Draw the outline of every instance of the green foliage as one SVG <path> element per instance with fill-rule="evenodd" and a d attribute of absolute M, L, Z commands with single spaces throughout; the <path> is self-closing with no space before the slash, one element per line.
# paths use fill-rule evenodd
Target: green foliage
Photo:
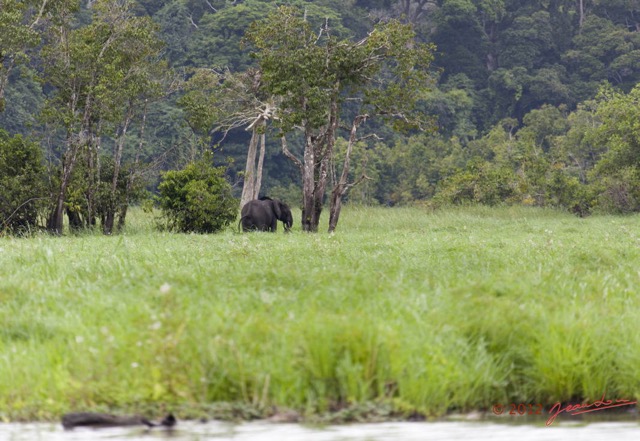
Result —
<path fill-rule="evenodd" d="M 159 4 L 146 0 L 121 2 L 95 1 L 90 9 L 74 0 L 0 1 L 0 102 L 7 104 L 0 125 L 10 133 L 32 134 L 46 140 L 52 165 L 60 163 L 66 146 L 101 139 L 102 151 L 112 149 L 128 105 L 136 107 L 122 161 L 166 161 L 162 168 L 171 168 L 193 157 L 191 129 L 207 136 L 215 129 L 211 142 L 217 143 L 232 121 L 248 123 L 249 110 L 283 107 L 287 109 L 276 116 L 274 128 L 288 130 L 310 120 L 317 128 L 327 123 L 327 103 L 338 94 L 342 119 L 361 112 L 372 114 L 385 106 L 386 120 L 368 120 L 385 141 L 354 150 L 350 182 L 365 174 L 370 178 L 352 189 L 351 202 L 394 204 L 427 200 L 456 173 L 498 173 L 515 189 L 508 203 L 570 206 L 581 199 L 592 208 L 625 212 L 635 208 L 623 194 L 635 195 L 634 104 L 620 101 L 640 80 L 640 43 L 637 1 L 585 1 L 583 12 L 573 0 L 528 2 L 499 0 L 387 1 L 292 0 L 286 3 L 295 9 L 280 23 L 260 20 L 277 10 L 279 3 L 265 0 L 225 1 L 170 0 Z M 263 188 L 295 195 L 290 185 L 298 177 L 275 139 L 268 139 Z M 441 136 L 419 141 L 392 132 L 429 121 L 404 121 L 389 117 L 399 112 L 399 104 L 436 117 Z M 169 81 L 162 73 L 165 58 L 177 68 L 201 67 L 217 71 L 207 79 L 204 69 L 193 75 L 178 106 L 174 97 L 163 96 Z M 220 147 L 231 157 L 240 158 L 246 153 L 247 134 L 232 127 Z M 363 77 L 376 79 L 364 86 L 356 76 L 346 74 L 369 52 L 383 58 L 393 54 L 408 61 L 396 64 L 390 56 L 381 66 L 361 65 Z M 409 77 L 408 67 L 417 57 L 440 68 L 437 84 L 423 77 Z M 87 207 L 85 188 L 77 182 L 72 185 L 74 202 L 67 205 Z M 149 97 L 146 133 L 138 139 L 142 101 Z M 621 90 L 591 102 L 602 83 L 613 84 Z M 300 154 L 300 139 L 290 138 L 291 151 Z M 255 84 L 262 88 L 257 100 L 247 99 Z M 408 36 L 428 46 L 402 45 Z M 430 42 L 437 44 L 437 58 L 432 58 Z M 44 123 L 37 116 L 46 101 Z M 421 56 L 411 58 L 413 48 L 422 50 Z M 503 120 L 514 121 L 504 133 Z M 261 77 L 257 68 L 260 62 L 266 74 Z M 461 189 L 471 182 L 460 177 Z M 416 25 L 411 31 L 399 22 Z M 64 176 L 60 171 L 52 170 L 51 176 Z M 379 24 L 370 36 L 372 21 Z M 171 91 L 181 82 L 171 81 Z M 230 175 L 240 173 L 237 164 Z"/>
<path fill-rule="evenodd" d="M 439 132 L 446 136 L 454 136 L 460 139 L 467 141 L 475 137 L 477 133 L 473 120 L 473 112 L 474 102 L 468 91 L 460 88 L 453 88 L 449 90 L 442 88 L 436 89 L 429 93 L 424 102 L 428 113 L 433 115 L 437 122 Z"/>
<path fill-rule="evenodd" d="M 42 1 L 32 0 L 19 1 L 15 0 L 0 0 L 0 114 L 5 110 L 5 90 L 11 74 L 14 67 L 29 61 L 31 55 L 30 51 L 41 42 L 42 33 L 39 28 L 42 21 L 58 22 L 57 15 L 64 11 L 77 9 L 77 0 L 46 0 Z"/>
<path fill-rule="evenodd" d="M 120 218 L 121 226 L 124 226 L 125 217 L 129 205 L 145 202 L 149 197 L 148 193 L 145 188 L 147 183 L 140 172 L 131 162 L 126 162 L 119 167 L 116 189 L 112 192 L 112 183 L 115 170 L 113 157 L 104 155 L 99 158 L 99 175 L 89 164 L 88 151 L 81 153 L 80 161 L 73 171 L 67 192 L 67 196 L 64 206 L 69 219 L 70 227 L 73 231 L 80 231 L 94 227 L 99 219 L 103 227 L 107 213 L 116 213 Z"/>
<path fill-rule="evenodd" d="M 632 91 L 626 94 L 607 88 L 602 89 L 598 101 L 596 113 L 599 122 L 598 126 L 592 129 L 592 137 L 607 149 L 593 170 L 593 178 L 596 182 L 602 208 L 615 212 L 624 213 L 640 211 L 640 87 L 636 86 Z"/>
<path fill-rule="evenodd" d="M 251 66 L 252 62 L 248 52 L 241 47 L 241 41 L 246 31 L 254 21 L 260 20 L 276 7 L 270 2 L 250 0 L 238 4 L 225 7 L 214 13 L 206 13 L 199 22 L 190 47 L 189 64 L 199 67 L 206 67 L 217 66 L 230 68 L 234 71 L 242 71 Z"/>
<path fill-rule="evenodd" d="M 0 235 L 7 231 L 15 233 L 24 232 L 32 228 L 37 227 L 48 195 L 45 169 L 43 163 L 43 157 L 39 145 L 18 135 L 11 137 L 5 130 L 0 130 Z"/>
<path fill-rule="evenodd" d="M 375 149 L 367 153 L 373 160 L 367 171 L 367 175 L 375 179 L 370 182 L 365 182 L 365 191 L 369 186 L 374 188 L 373 195 L 378 202 L 385 205 L 408 204 L 429 199 L 434 196 L 438 182 L 450 175 L 459 167 L 464 165 L 460 142 L 455 138 L 445 139 L 439 135 L 417 135 L 406 139 L 400 139 L 392 146 L 377 145 Z"/>
<path fill-rule="evenodd" d="M 302 197 L 302 193 L 299 185 L 291 183 L 287 186 L 281 185 L 275 186 L 263 193 L 267 194 L 272 195 L 278 199 L 285 203 L 290 207 L 295 208 L 299 207 L 301 205 Z"/>
<path fill-rule="evenodd" d="M 461 204 L 478 203 L 486 205 L 495 205 L 510 201 L 516 196 L 517 179 L 512 170 L 504 167 L 497 167 L 488 162 L 474 162 L 469 165 L 466 170 L 457 173 L 442 181 L 441 186 L 434 200 L 437 204 Z"/>
<path fill-rule="evenodd" d="M 93 20 L 89 25 L 70 30 L 68 37 L 60 36 L 44 48 L 46 82 L 57 91 L 48 101 L 45 114 L 48 120 L 60 125 L 70 131 L 89 130 L 87 119 L 92 122 L 102 121 L 114 124 L 120 123 L 129 103 L 137 103 L 143 97 L 159 93 L 156 73 L 165 64 L 156 60 L 162 45 L 156 34 L 156 27 L 148 17 L 133 17 L 129 2 L 118 4 L 104 0 L 95 3 L 93 10 Z"/>
<path fill-rule="evenodd" d="M 281 7 L 262 21 L 253 23 L 247 34 L 247 39 L 256 49 L 254 55 L 259 63 L 265 90 L 281 99 L 278 124 L 285 133 L 304 123 L 307 129 L 316 129 L 326 124 L 332 102 L 339 96 L 344 99 L 361 97 L 360 114 L 381 115 L 387 117 L 407 115 L 405 119 L 394 120 L 399 126 L 403 120 L 409 125 L 424 125 L 421 112 L 414 112 L 412 120 L 407 119 L 410 113 L 406 108 L 412 109 L 418 100 L 424 97 L 430 83 L 430 73 L 428 68 L 433 58 L 433 46 L 412 42 L 415 35 L 411 27 L 394 21 L 378 25 L 363 42 L 337 39 L 326 29 L 322 31 L 320 39 L 312 26 L 296 8 Z"/>
<path fill-rule="evenodd" d="M 158 201 L 164 220 L 164 227 L 171 231 L 184 232 L 213 233 L 220 231 L 236 219 L 238 207 L 238 201 L 232 196 L 231 187 L 224 177 L 224 168 L 212 166 L 210 157 L 206 154 L 204 158 L 189 164 L 183 170 L 176 170 L 163 173 L 158 189 L 159 195 Z"/>
<path fill-rule="evenodd" d="M 440 183 L 434 202 L 447 204 L 476 203 L 494 205 L 502 203 L 562 207 L 572 210 L 578 207 L 581 214 L 588 212 L 591 205 L 588 195 L 590 191 L 574 168 L 566 165 L 572 159 L 566 152 L 562 152 L 556 147 L 562 144 L 569 129 L 569 122 L 560 109 L 549 106 L 530 112 L 525 118 L 525 126 L 519 130 L 515 130 L 515 121 L 505 120 L 482 139 L 469 143 L 465 153 L 466 165 L 461 170 L 451 173 Z"/>
<path fill-rule="evenodd" d="M 594 190 L 597 194 L 598 208 L 602 211 L 607 213 L 622 214 L 627 214 L 640 212 L 640 170 L 634 167 L 625 167 L 612 174 L 601 176 L 593 185 Z"/>
<path fill-rule="evenodd" d="M 5 90 L 5 111 L 0 113 L 0 127 L 12 134 L 28 134 L 37 133 L 40 126 L 39 113 L 43 106 L 45 98 L 42 93 L 42 89 L 36 77 L 36 72 L 24 66 L 20 66 L 12 71 L 9 77 L 9 81 Z"/>

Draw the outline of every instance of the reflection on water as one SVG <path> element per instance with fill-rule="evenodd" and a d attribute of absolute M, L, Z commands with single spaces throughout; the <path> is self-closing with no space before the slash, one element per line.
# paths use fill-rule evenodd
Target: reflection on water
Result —
<path fill-rule="evenodd" d="M 193 422 L 181 422 L 173 432 L 139 428 L 89 429 L 83 428 L 65 432 L 59 424 L 32 423 L 28 424 L 0 424 L 0 440 L 15 441 L 72 441 L 115 440 L 140 441 L 170 440 L 175 441 L 202 441 L 206 440 L 225 441 L 229 440 L 238 441 L 360 441 L 423 440 L 508 441 L 515 440 L 524 441 L 577 440 L 636 441 L 640 439 L 640 424 L 636 422 L 605 422 L 582 425 L 578 422 L 557 423 L 550 427 L 545 427 L 544 423 L 533 425 L 517 425 L 486 422 L 450 422 L 416 423 L 405 422 L 332 426 L 321 428 L 306 427 L 298 424 L 275 424 L 262 422 L 237 424 L 218 422 L 201 423 Z"/>

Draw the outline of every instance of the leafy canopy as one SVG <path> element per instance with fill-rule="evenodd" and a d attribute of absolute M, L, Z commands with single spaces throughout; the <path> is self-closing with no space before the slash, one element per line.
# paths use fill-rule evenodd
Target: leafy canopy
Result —
<path fill-rule="evenodd" d="M 316 31 L 299 10 L 292 7 L 280 7 L 263 20 L 252 24 L 246 35 L 247 42 L 254 47 L 253 57 L 257 59 L 266 91 L 280 98 L 279 125 L 285 133 L 294 127 L 303 125 L 308 128 L 318 128 L 326 124 L 332 102 L 357 99 L 361 104 L 361 112 L 398 118 L 406 123 L 419 127 L 426 119 L 416 111 L 416 102 L 425 95 L 431 82 L 429 67 L 433 57 L 433 46 L 414 42 L 415 34 L 411 27 L 394 20 L 379 24 L 363 39 L 357 42 L 333 36 L 330 20 L 326 21 L 322 28 Z"/>

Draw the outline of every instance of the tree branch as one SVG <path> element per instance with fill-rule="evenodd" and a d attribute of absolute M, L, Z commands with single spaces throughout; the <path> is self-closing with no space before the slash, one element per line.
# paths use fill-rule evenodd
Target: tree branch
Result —
<path fill-rule="evenodd" d="M 14 215 L 24 206 L 30 203 L 31 202 L 38 200 L 51 199 L 48 197 L 38 197 L 34 198 L 31 198 L 26 201 L 20 205 L 2 222 L 3 228 L 7 225 L 9 224 L 9 222 Z"/>
<path fill-rule="evenodd" d="M 218 10 L 212 6 L 212 4 L 207 0 L 205 0 L 206 4 L 215 12 L 218 12 Z M 235 3 L 234 1 L 233 3 Z"/>
<path fill-rule="evenodd" d="M 193 17 L 191 13 L 189 16 L 189 19 L 192 25 L 197 29 L 199 28 L 198 26 L 193 19 Z"/>
<path fill-rule="evenodd" d="M 362 137 L 357 138 L 356 141 L 357 142 L 373 138 L 374 139 L 377 141 L 380 141 L 385 140 L 379 136 L 375 133 L 371 133 L 373 134 L 366 135 Z"/>
<path fill-rule="evenodd" d="M 39 12 L 36 18 L 31 24 L 29 28 L 32 29 L 38 24 L 44 13 L 44 10 L 48 1 L 49 0 L 43 0 L 43 1 L 39 10 Z"/>
<path fill-rule="evenodd" d="M 362 175 L 355 181 L 351 183 L 345 185 L 344 193 L 346 194 L 351 188 L 356 186 L 360 184 L 362 181 L 367 180 L 373 180 L 373 178 L 367 176 L 365 172 L 363 171 Z"/>
<path fill-rule="evenodd" d="M 302 161 L 295 156 L 288 148 L 286 138 L 283 134 L 281 137 L 283 154 L 293 162 L 299 168 L 301 173 L 303 172 L 303 166 Z"/>

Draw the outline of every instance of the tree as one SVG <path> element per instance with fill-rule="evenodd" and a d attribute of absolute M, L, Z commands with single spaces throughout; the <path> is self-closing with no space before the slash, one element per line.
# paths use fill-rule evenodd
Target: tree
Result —
<path fill-rule="evenodd" d="M 45 112 L 47 120 L 63 129 L 66 134 L 59 188 L 48 222 L 48 230 L 61 234 L 66 195 L 75 166 L 81 157 L 88 161 L 89 185 L 87 222 L 90 226 L 95 223 L 96 210 L 94 197 L 100 175 L 98 154 L 102 135 L 113 129 L 116 140 L 114 151 L 114 172 L 111 185 L 111 193 L 115 196 L 118 183 L 120 166 L 128 128 L 136 112 L 143 107 L 146 99 L 158 89 L 152 78 L 152 70 L 161 65 L 157 59 L 160 46 L 155 34 L 155 28 L 149 18 L 134 17 L 131 11 L 131 2 L 125 0 L 121 2 L 98 0 L 93 5 L 93 20 L 88 26 L 73 28 L 72 10 L 68 10 L 62 25 L 53 29 L 44 52 L 46 78 L 49 85 L 55 88 L 55 94 L 48 100 Z M 108 209 L 104 230 L 109 234 L 113 227 L 115 206 Z"/>
<path fill-rule="evenodd" d="M 28 0 L 24 1 L 12 0 L 0 0 L 0 113 L 5 109 L 5 90 L 11 72 L 16 65 L 28 59 L 27 50 L 35 46 L 40 40 L 38 28 L 42 21 L 52 16 L 61 8 L 74 7 L 75 0 Z"/>
<path fill-rule="evenodd" d="M 601 204 L 610 210 L 621 212 L 640 212 L 640 86 L 636 86 L 627 94 L 608 88 L 602 88 L 597 99 L 598 103 L 596 114 L 600 123 L 594 130 L 594 135 L 597 142 L 606 147 L 605 151 L 595 167 L 594 172 L 595 177 L 602 181 L 599 191 Z"/>
<path fill-rule="evenodd" d="M 221 133 L 223 140 L 231 130 L 242 128 L 252 133 L 248 148 L 240 209 L 249 201 L 257 198 L 260 192 L 266 147 L 265 134 L 268 122 L 273 116 L 275 105 L 272 99 L 261 90 L 261 73 L 254 68 L 242 73 L 233 73 L 228 69 L 218 72 L 212 69 L 198 69 L 186 84 L 187 93 L 178 101 L 186 112 L 187 120 L 193 130 L 204 136 L 211 136 Z M 260 145 L 259 161 L 256 165 L 257 146 Z"/>
<path fill-rule="evenodd" d="M 347 121 L 348 142 L 340 174 L 335 176 L 331 197 L 329 231 L 335 230 L 340 213 L 342 198 L 356 182 L 348 182 L 351 154 L 358 141 L 358 130 L 369 118 L 378 117 L 394 122 L 395 129 L 412 128 L 428 128 L 430 120 L 415 106 L 430 86 L 428 67 L 432 59 L 432 47 L 415 42 L 411 27 L 394 20 L 378 25 L 361 41 L 334 38 L 328 22 L 316 33 L 301 12 L 294 8 L 282 7 L 262 21 L 254 23 L 247 34 L 247 38 L 256 50 L 254 54 L 259 63 L 265 90 L 280 100 L 274 120 L 281 133 L 284 153 L 297 165 L 301 173 L 303 194 L 302 209 L 302 227 L 304 231 L 317 231 L 329 178 L 333 170 L 340 170 L 335 164 L 334 147 L 341 122 Z M 304 149 L 302 158 L 295 156 L 288 148 L 285 136 L 298 128 L 302 133 Z M 348 101 L 352 106 L 343 106 Z"/>

